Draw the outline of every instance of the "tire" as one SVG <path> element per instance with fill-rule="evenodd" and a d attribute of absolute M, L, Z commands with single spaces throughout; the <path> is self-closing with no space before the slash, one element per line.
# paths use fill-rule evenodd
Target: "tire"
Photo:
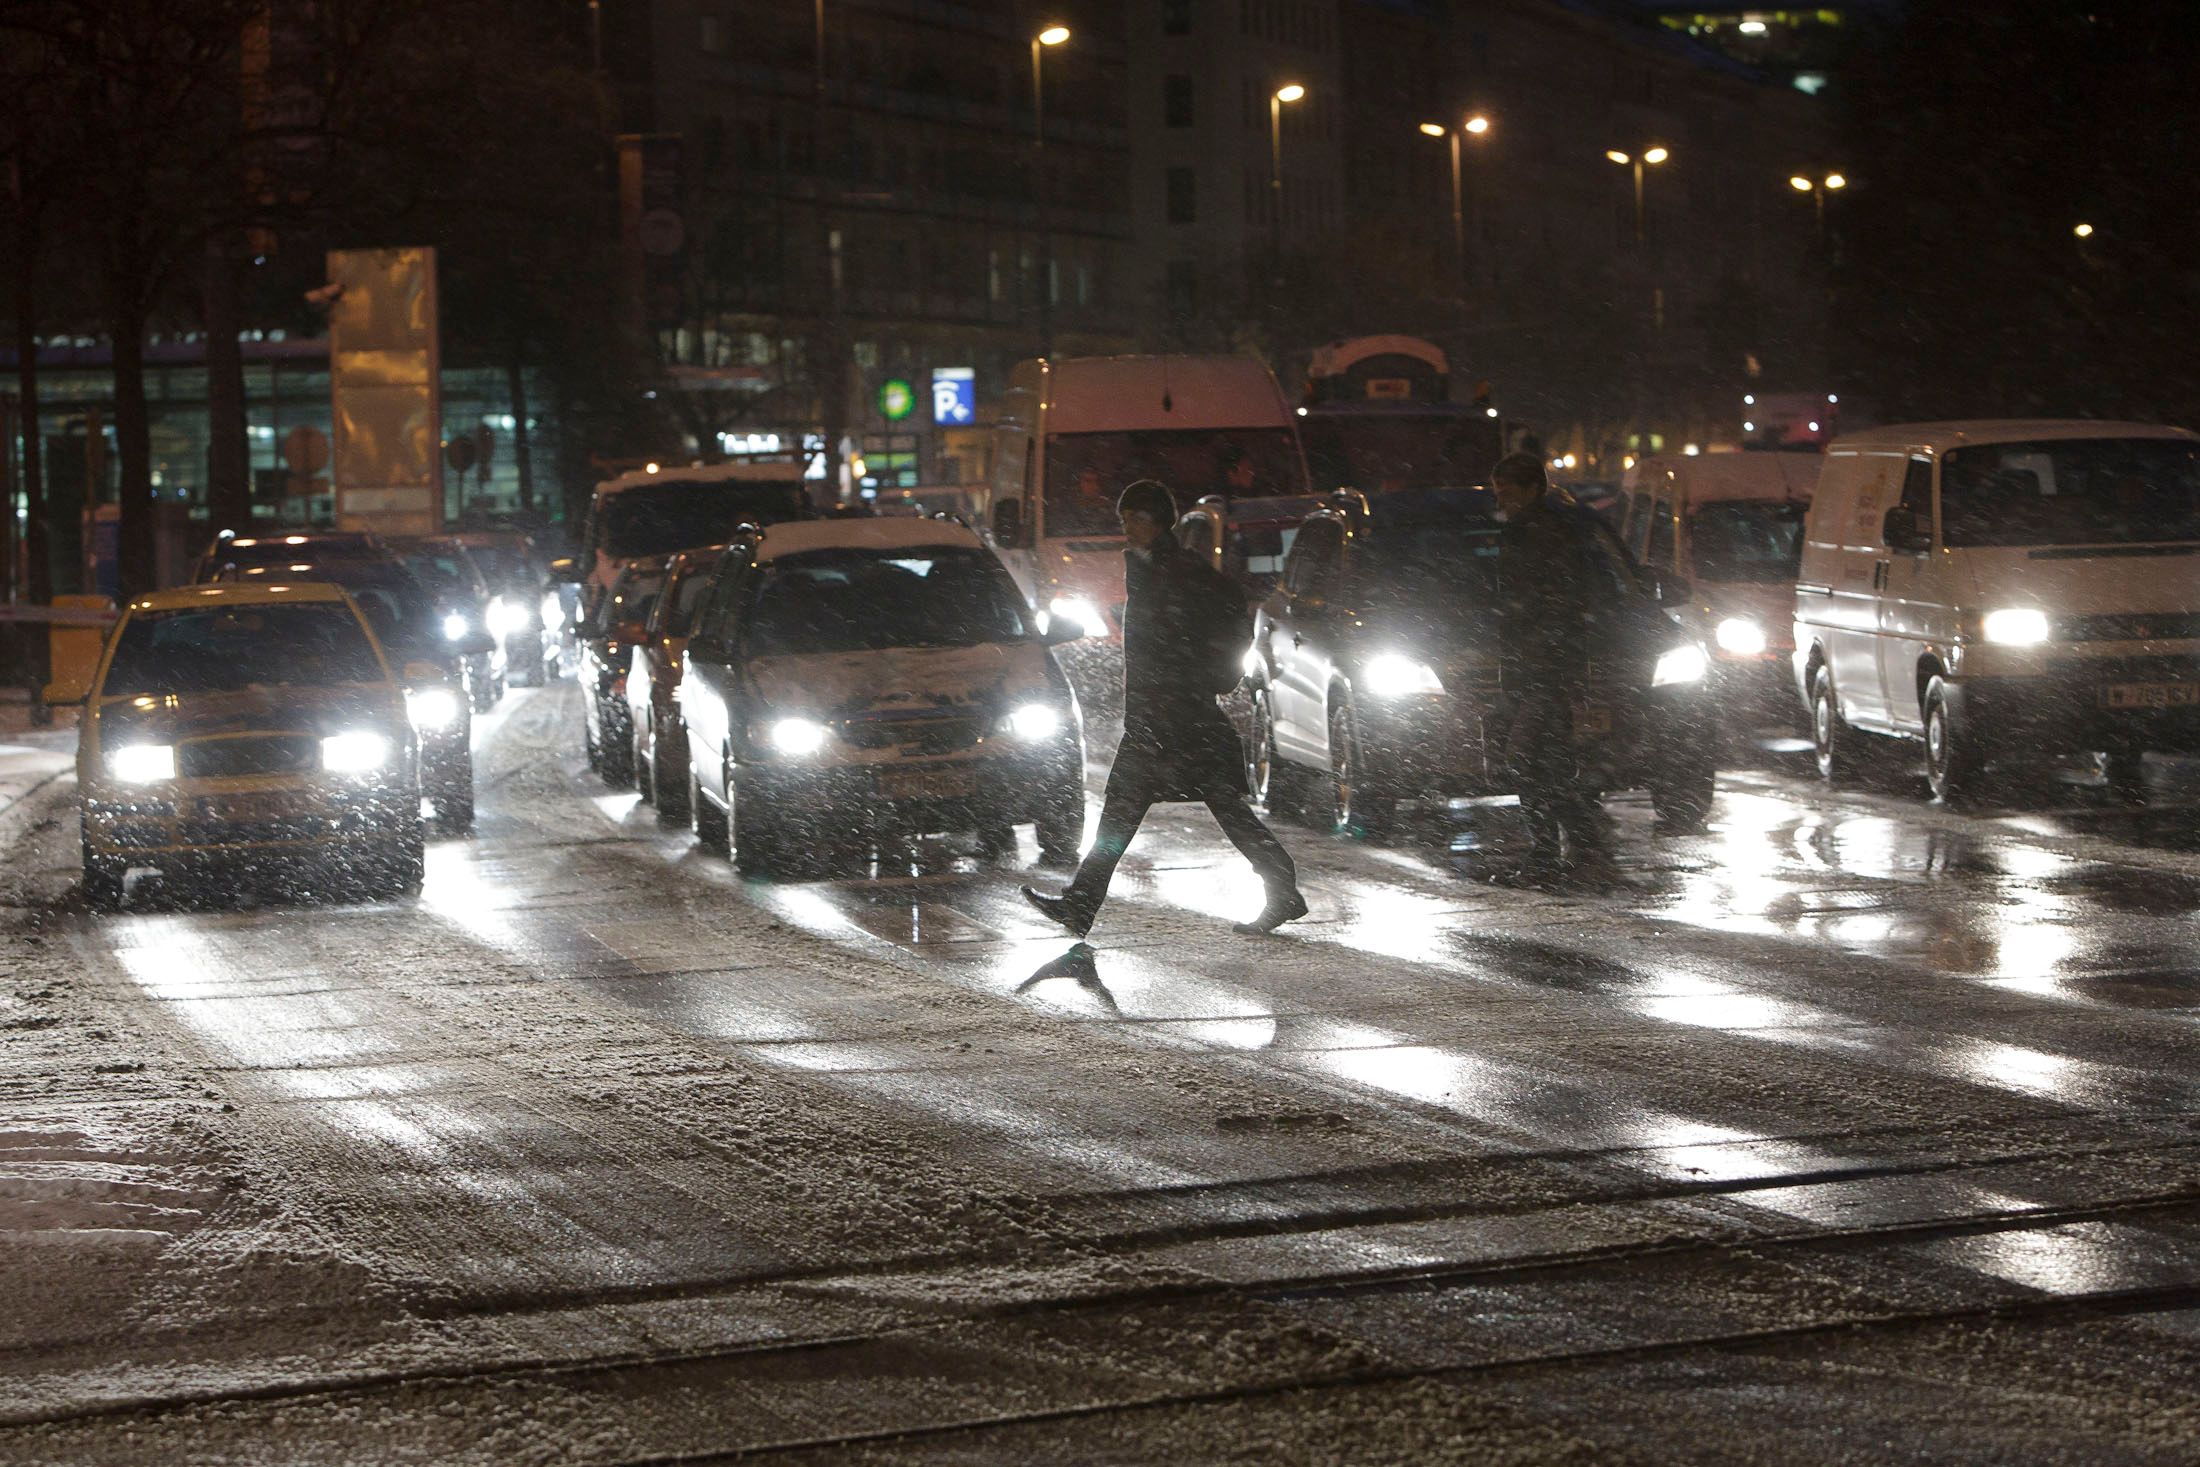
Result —
<path fill-rule="evenodd" d="M 1050 801 L 1047 812 L 1034 825 L 1042 863 L 1051 866 L 1072 866 L 1080 859 L 1085 821 L 1085 807 L 1082 786 L 1076 784 Z"/>
<path fill-rule="evenodd" d="M 1396 800 L 1368 775 L 1358 742 L 1349 700 L 1341 698 L 1330 706 L 1329 721 L 1331 828 L 1334 834 L 1379 840 L 1388 833 L 1395 819 Z"/>
<path fill-rule="evenodd" d="M 478 713 L 485 713 L 494 708 L 498 696 L 495 683 L 485 670 L 476 676 L 470 669 L 467 681 L 474 711 Z"/>
<path fill-rule="evenodd" d="M 474 829 L 476 816 L 472 758 L 469 750 L 458 769 L 446 775 L 430 793 L 430 800 L 440 832 L 451 835 L 467 835 Z"/>
<path fill-rule="evenodd" d="M 122 861 L 96 855 L 86 841 L 82 855 L 82 880 L 86 905 L 93 912 L 114 913 L 124 904 L 126 867 Z"/>
<path fill-rule="evenodd" d="M 1986 763 L 1980 742 L 1966 726 L 1959 691 L 1936 674 L 1927 685 L 1924 710 L 1927 776 L 1934 798 L 1948 805 L 1960 805 L 1975 800 L 1983 789 Z"/>
<path fill-rule="evenodd" d="M 508 682 L 511 687 L 530 688 L 542 686 L 545 680 L 545 658 L 540 653 L 532 659 L 508 663 Z"/>
<path fill-rule="evenodd" d="M 650 795 L 660 824 L 671 826 L 686 824 L 689 820 L 688 787 L 684 758 L 679 760 L 680 768 L 676 773 L 666 768 L 666 750 L 673 746 L 671 740 L 677 738 L 684 749 L 685 729 L 675 726 L 671 731 L 659 726 L 653 740 L 654 755 L 649 764 Z"/>
<path fill-rule="evenodd" d="M 598 772 L 606 784 L 615 789 L 625 790 L 633 787 L 635 778 L 632 741 L 629 731 L 622 726 L 628 721 L 614 713 L 605 712 L 604 725 L 598 730 L 597 743 L 600 750 Z"/>
<path fill-rule="evenodd" d="M 2149 794 L 2144 765 L 2144 750 L 2111 750 L 2102 755 L 2102 771 L 2112 798 L 2127 804 L 2139 804 L 2147 802 Z"/>
<path fill-rule="evenodd" d="M 584 700 L 584 749 L 588 770 L 601 775 L 603 764 L 602 753 L 598 736 L 597 714 L 586 705 Z"/>
<path fill-rule="evenodd" d="M 394 897 L 418 894 L 424 883 L 425 868 L 424 853 L 425 837 L 422 825 L 416 819 L 407 834 L 402 835 L 374 859 L 369 890 L 377 897 Z"/>
<path fill-rule="evenodd" d="M 766 803 L 754 797 L 743 798 L 736 796 L 730 821 L 734 862 L 738 871 L 747 876 L 760 877 L 791 875 L 789 857 L 774 827 L 778 812 Z"/>
<path fill-rule="evenodd" d="M 700 791 L 697 776 L 691 764 L 685 781 L 690 825 L 699 845 L 708 852 L 723 857 L 731 854 L 730 826 L 725 812 L 712 804 Z"/>
<path fill-rule="evenodd" d="M 1841 717 L 1838 700 L 1829 669 L 1822 666 L 1815 670 L 1812 681 L 1810 709 L 1815 761 L 1821 779 L 1834 786 L 1850 786 L 1861 782 L 1863 771 L 1857 741 L 1862 737 L 1849 727 Z"/>
<path fill-rule="evenodd" d="M 1712 806 L 1716 787 L 1716 761 L 1706 745 L 1684 745 L 1668 751 L 1668 773 L 1650 783 L 1650 794 L 1658 827 L 1665 832 L 1692 832 L 1702 829 Z"/>
<path fill-rule="evenodd" d="M 630 751 L 629 758 L 633 776 L 632 782 L 642 804 L 649 804 L 653 801 L 655 780 L 651 759 L 643 751 L 639 725 L 633 725 L 629 746 Z"/>

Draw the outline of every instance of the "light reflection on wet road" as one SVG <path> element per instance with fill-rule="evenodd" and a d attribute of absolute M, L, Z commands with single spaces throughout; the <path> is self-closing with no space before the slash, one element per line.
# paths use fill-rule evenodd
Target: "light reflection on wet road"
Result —
<path fill-rule="evenodd" d="M 521 1299 L 592 1341 L 744 1336 L 740 1309 L 703 1325 L 571 1311 L 692 1290 L 732 1291 L 757 1270 L 879 1268 L 903 1254 L 1090 1261 L 1077 1290 L 1142 1278 L 1264 1280 L 1634 1246 L 1654 1238 L 1741 1239 L 1996 1216 L 1991 1227 L 1872 1252 L 1853 1289 L 1999 1299 L 2200 1284 L 2196 1235 L 2103 1216 L 2024 1227 L 2023 1215 L 2125 1204 L 2109 1151 L 2147 1150 L 2134 1196 L 2193 1188 L 2200 890 L 2188 772 L 2159 768 L 2157 807 L 2130 813 L 2075 785 L 2019 813 L 1946 813 L 1895 789 L 1835 794 L 1775 770 L 1735 773 L 1703 835 L 1658 838 L 1641 802 L 1613 801 L 1621 879 L 1600 891 L 1533 895 L 1491 886 L 1482 852 L 1503 849 L 1504 810 L 1426 812 L 1388 849 L 1285 829 L 1314 907 L 1307 921 L 1265 940 L 1228 932 L 1261 895 L 1200 812 L 1171 807 L 1150 820 L 1085 951 L 1042 924 L 1015 895 L 1034 852 L 996 866 L 930 841 L 892 871 L 796 885 L 748 881 L 579 769 L 570 686 L 517 695 L 482 729 L 480 834 L 434 845 L 418 906 L 153 910 L 84 926 L 75 938 L 277 1125 L 258 1144 L 302 1195 L 347 1187 L 390 1226 L 375 1267 L 480 1322 L 464 1347 L 512 1353 L 534 1337 L 495 1301 Z M 1405 1359 L 1400 1320 L 1320 1315 L 1323 1337 Z M 870 1324 L 903 1318 L 909 1295 L 842 1285 Z M 1737 1321 L 1781 1314 L 1743 1291 L 1726 1306 Z"/>

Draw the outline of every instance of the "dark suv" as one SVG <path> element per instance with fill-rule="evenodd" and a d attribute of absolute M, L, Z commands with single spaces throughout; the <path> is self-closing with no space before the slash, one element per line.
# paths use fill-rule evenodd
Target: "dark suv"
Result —
<path fill-rule="evenodd" d="M 1309 808 L 1339 833 L 1382 834 L 1403 798 L 1504 793 L 1513 788 L 1501 757 L 1511 706 L 1499 684 L 1497 571 L 1501 528 L 1486 490 L 1399 491 L 1364 502 L 1356 496 L 1309 516 L 1295 536 L 1279 583 L 1259 611 L 1248 668 L 1253 690 L 1247 745 L 1248 780 L 1256 800 L 1288 806 L 1301 783 L 1318 787 Z M 1588 699 L 1575 708 L 1574 732 L 1592 783 L 1604 790 L 1647 786 L 1662 823 L 1683 826 L 1698 824 L 1709 809 L 1714 776 L 1702 653 L 1660 603 L 1655 587 L 1606 527 L 1586 516 L 1596 609 Z"/>

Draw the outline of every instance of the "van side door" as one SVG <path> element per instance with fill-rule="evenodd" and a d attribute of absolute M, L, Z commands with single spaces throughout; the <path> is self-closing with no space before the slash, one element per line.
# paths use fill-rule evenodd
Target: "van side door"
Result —
<path fill-rule="evenodd" d="M 1301 527 L 1287 561 L 1278 600 L 1281 610 L 1269 642 L 1276 673 L 1271 695 L 1277 745 L 1282 750 L 1310 760 L 1326 759 L 1327 729 L 1326 693 L 1329 668 L 1323 645 L 1335 613 L 1331 601 L 1340 582 L 1344 539 L 1342 527 L 1334 519 L 1314 518 Z"/>
<path fill-rule="evenodd" d="M 1883 538 L 1885 512 L 1897 502 L 1908 459 L 1907 452 L 1875 450 L 1830 454 L 1818 493 L 1828 497 L 1822 513 L 1814 515 L 1803 575 L 1797 586 L 1798 648 L 1807 647 L 1812 638 L 1823 648 L 1842 718 L 1863 728 L 1887 728 L 1886 700 L 1880 662 L 1880 590 L 1887 553 Z"/>
<path fill-rule="evenodd" d="M 1922 733 L 1923 720 L 1917 670 L 1921 656 L 1931 644 L 1945 642 L 1954 613 L 1950 591 L 1944 584 L 1944 558 L 1925 551 L 1904 551 L 1886 547 L 1880 555 L 1880 651 L 1881 675 L 1889 724 L 1899 731 Z M 1925 526 L 1933 526 L 1935 464 L 1921 453 L 1910 458 L 1905 470 L 1898 506 Z"/>

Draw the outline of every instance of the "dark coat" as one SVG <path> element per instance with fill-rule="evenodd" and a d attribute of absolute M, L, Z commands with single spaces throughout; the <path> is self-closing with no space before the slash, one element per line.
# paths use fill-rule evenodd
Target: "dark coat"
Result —
<path fill-rule="evenodd" d="M 1498 564 L 1502 681 L 1508 692 L 1531 693 L 1576 684 L 1586 677 L 1587 652 L 1594 606 L 1593 573 L 1584 538 L 1590 531 L 1570 497 L 1553 493 L 1504 526 Z"/>
<path fill-rule="evenodd" d="M 1126 605 L 1123 615 L 1124 733 L 1109 780 L 1109 791 L 1153 801 L 1200 800 L 1212 789 L 1242 789 L 1243 757 L 1236 730 L 1217 704 L 1207 640 L 1198 633 L 1223 616 L 1243 617 L 1244 599 L 1234 582 L 1165 536 L 1147 554 L 1126 551 Z"/>

